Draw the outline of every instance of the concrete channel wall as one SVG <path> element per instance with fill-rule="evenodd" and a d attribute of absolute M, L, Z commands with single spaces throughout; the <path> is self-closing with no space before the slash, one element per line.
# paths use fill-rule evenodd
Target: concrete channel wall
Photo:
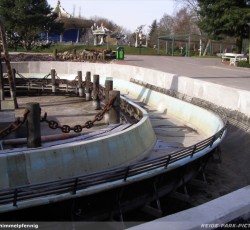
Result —
<path fill-rule="evenodd" d="M 78 71 L 84 71 L 82 72 L 90 71 L 94 74 L 98 74 L 101 76 L 118 78 L 129 81 L 132 78 L 146 82 L 153 85 L 168 89 L 171 89 L 190 96 L 199 98 L 216 104 L 223 107 L 238 111 L 250 116 L 250 112 L 249 108 L 250 104 L 250 92 L 232 88 L 196 79 L 189 78 L 184 76 L 176 76 L 173 74 L 145 68 L 133 66 L 113 64 L 108 65 L 106 64 L 95 63 L 53 62 L 24 62 L 20 63 L 14 63 L 11 65 L 21 73 L 44 73 L 44 76 L 49 73 L 52 68 L 56 69 L 59 76 L 66 74 L 72 74 L 72 78 L 76 76 Z"/>
<path fill-rule="evenodd" d="M 180 81 L 178 85 L 178 78 L 172 74 L 144 68 L 132 66 L 112 64 L 88 63 L 64 62 L 23 62 L 21 63 L 13 63 L 11 66 L 21 73 L 30 73 L 30 76 L 40 73 L 40 77 L 47 75 L 51 69 L 55 69 L 60 78 L 66 77 L 72 80 L 74 79 L 78 71 L 83 71 L 83 77 L 85 72 L 89 71 L 93 74 L 99 74 L 101 81 L 103 85 L 106 78 L 114 78 L 114 88 L 139 100 L 150 104 L 155 107 L 161 112 L 168 113 L 184 121 L 189 125 L 208 136 L 213 134 L 222 127 L 216 122 L 212 122 L 211 118 L 217 120 L 219 117 L 214 118 L 214 114 L 195 106 L 170 97 L 166 100 L 163 99 L 164 95 L 143 87 L 129 82 L 131 78 L 143 81 L 153 85 L 168 89 L 173 89 L 193 97 L 197 97 L 206 100 L 210 98 L 206 94 L 202 95 L 198 92 L 202 91 L 215 96 L 210 101 L 217 104 L 219 95 L 214 95 L 221 91 L 217 90 L 211 90 L 211 86 L 217 87 L 217 85 L 184 77 L 180 77 Z M 233 100 L 238 101 L 235 95 L 231 93 L 232 89 L 225 87 L 224 91 L 225 95 L 223 98 L 229 98 L 235 96 Z M 230 99 L 228 104 L 223 103 L 224 107 L 228 107 L 231 102 Z M 196 109 L 198 108 L 200 115 L 198 116 L 194 114 L 198 112 Z M 209 90 L 204 90 L 207 86 Z M 212 125 L 203 125 L 208 123 Z M 245 107 L 241 109 L 245 110 Z M 240 94 L 241 92 L 236 93 Z"/>
<path fill-rule="evenodd" d="M 223 122 L 220 117 L 213 113 L 200 107 L 194 105 L 166 95 L 146 88 L 140 85 L 135 84 L 130 82 L 119 79 L 114 79 L 114 87 L 118 89 L 122 92 L 129 97 L 135 98 L 138 100 L 150 105 L 155 108 L 160 112 L 164 114 L 168 114 L 172 117 L 179 119 L 186 125 L 191 127 L 196 130 L 200 133 L 207 137 L 211 136 L 218 131 L 223 127 Z"/>
<path fill-rule="evenodd" d="M 0 189 L 5 188 L 18 186 L 26 184 L 38 183 L 50 180 L 56 180 L 80 175 L 110 168 L 144 158 L 157 141 L 149 119 L 144 109 L 144 117 L 140 122 L 128 129 L 119 133 L 90 141 L 79 142 L 46 148 L 33 149 L 16 151 L 15 153 L 0 155 Z M 16 69 L 19 73 L 28 73 L 36 75 L 44 76 L 48 74 L 52 68 L 56 69 L 57 74 L 61 78 L 67 75 L 74 79 L 76 75 L 77 71 L 91 71 L 92 74 L 99 74 L 102 82 L 108 77 L 114 78 L 114 87 L 122 91 L 129 96 L 133 96 L 138 100 L 151 104 L 162 112 L 171 114 L 186 122 L 187 124 L 208 136 L 210 136 L 217 132 L 223 125 L 222 120 L 215 114 L 201 108 L 165 95 L 146 89 L 141 86 L 129 82 L 130 78 L 138 78 L 144 81 L 148 79 L 155 79 L 156 82 L 150 82 L 162 87 L 162 81 L 166 82 L 174 77 L 170 74 L 148 70 L 142 68 L 110 64 L 102 64 L 55 62 L 26 62 L 24 63 L 12 63 L 12 67 Z"/>
<path fill-rule="evenodd" d="M 45 148 L 30 149 L 21 149 L 11 153 L 0 154 L 0 189 L 19 186 L 29 184 L 57 180 L 65 178 L 69 178 L 115 167 L 139 160 L 144 158 L 153 147 L 156 141 L 156 137 L 147 114 L 144 109 L 137 107 L 143 112 L 143 118 L 136 124 L 116 134 L 108 135 L 104 137 L 100 137 L 93 140 L 73 142 Z"/>

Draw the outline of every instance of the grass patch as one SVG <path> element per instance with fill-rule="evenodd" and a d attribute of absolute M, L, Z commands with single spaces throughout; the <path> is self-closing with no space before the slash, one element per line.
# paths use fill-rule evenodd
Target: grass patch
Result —
<path fill-rule="evenodd" d="M 205 56 L 201 55 L 203 56 L 196 55 L 191 57 L 196 58 L 221 58 L 217 56 L 216 55 L 212 56 Z"/>
<path fill-rule="evenodd" d="M 85 49 L 91 49 L 89 50 L 98 49 L 111 49 L 115 52 L 118 46 L 112 46 L 108 45 L 102 46 L 97 46 L 77 45 L 73 45 L 69 43 L 70 44 L 60 44 L 52 45 L 51 47 L 47 48 L 42 48 L 44 49 L 38 48 L 34 48 L 30 51 L 28 52 L 47 53 L 53 53 L 53 52 L 56 48 L 58 52 L 64 52 L 68 51 L 71 52 L 75 49 L 78 53 L 79 52 Z M 164 55 L 165 50 L 161 50 L 160 49 L 159 54 L 158 53 L 157 49 L 146 47 L 139 48 L 127 46 L 120 46 L 124 48 L 124 53 L 126 54 L 137 55 Z M 18 48 L 16 52 L 27 52 L 26 50 L 22 48 Z M 9 51 L 13 51 L 15 50 L 9 49 Z"/>
<path fill-rule="evenodd" d="M 241 67 L 250 68 L 250 63 L 246 61 L 239 61 L 237 64 L 238 67 Z"/>

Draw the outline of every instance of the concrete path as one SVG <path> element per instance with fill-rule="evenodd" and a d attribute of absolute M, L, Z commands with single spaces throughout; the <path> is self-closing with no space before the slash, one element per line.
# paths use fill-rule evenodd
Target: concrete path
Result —
<path fill-rule="evenodd" d="M 231 66 L 227 65 L 229 64 L 222 63 L 220 58 L 200 58 L 182 57 L 160 56 L 151 56 L 129 55 L 125 55 L 125 61 L 117 61 L 117 63 L 122 64 L 137 66 L 148 68 L 170 73 L 176 74 L 176 76 L 186 76 L 192 78 L 198 79 L 211 82 L 218 84 L 240 89 L 245 90 L 250 90 L 250 69 Z"/>

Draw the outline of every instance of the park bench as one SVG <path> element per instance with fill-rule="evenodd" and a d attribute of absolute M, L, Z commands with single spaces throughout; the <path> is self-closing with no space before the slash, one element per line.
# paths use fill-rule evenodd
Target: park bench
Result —
<path fill-rule="evenodd" d="M 235 67 L 236 63 L 236 62 L 243 61 L 247 61 L 247 57 L 243 54 L 229 53 L 224 53 L 222 56 L 222 62 L 227 61 L 229 61 L 229 65 L 234 65 Z"/>

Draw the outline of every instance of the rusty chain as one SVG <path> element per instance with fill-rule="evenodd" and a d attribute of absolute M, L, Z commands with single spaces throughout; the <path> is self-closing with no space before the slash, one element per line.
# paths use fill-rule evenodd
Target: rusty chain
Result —
<path fill-rule="evenodd" d="M 104 108 L 102 111 L 95 115 L 94 119 L 92 120 L 87 121 L 84 125 L 76 125 L 73 127 L 68 126 L 70 125 L 64 125 L 60 126 L 57 121 L 52 120 L 48 120 L 47 115 L 47 113 L 45 113 L 41 120 L 41 122 L 46 122 L 51 129 L 62 129 L 60 130 L 64 133 L 68 133 L 71 131 L 73 131 L 77 133 L 81 132 L 83 128 L 89 129 L 93 127 L 95 122 L 97 121 L 101 121 L 103 118 L 105 113 L 109 111 L 112 107 L 113 103 L 115 100 L 116 96 L 114 96 Z"/>
<path fill-rule="evenodd" d="M 84 125 L 76 125 L 73 127 L 68 126 L 70 125 L 64 125 L 60 126 L 56 121 L 47 119 L 47 114 L 46 112 L 41 120 L 41 122 L 46 122 L 51 129 L 56 129 L 60 128 L 63 133 L 69 133 L 71 130 L 77 133 L 80 133 L 84 128 L 89 129 L 93 127 L 95 122 L 97 121 L 101 121 L 103 118 L 105 113 L 109 111 L 111 109 L 116 97 L 115 95 L 104 108 L 102 111 L 96 114 L 93 120 L 86 121 Z M 19 117 L 12 123 L 6 128 L 4 130 L 0 131 L 0 137 L 1 139 L 5 137 L 19 128 L 27 119 L 27 117 L 30 111 L 26 108 L 24 112 L 24 115 L 22 121 Z M 140 119 L 140 115 L 130 107 L 128 103 L 127 103 L 122 102 L 121 105 L 122 109 L 134 116 L 136 119 Z"/>
<path fill-rule="evenodd" d="M 22 121 L 19 117 L 12 123 L 6 128 L 4 130 L 0 131 L 0 137 L 1 139 L 5 137 L 16 130 L 20 127 L 21 127 L 22 123 L 23 125 L 24 123 L 27 119 L 27 117 L 30 111 L 26 108 L 24 112 L 24 115 Z"/>
<path fill-rule="evenodd" d="M 21 73 L 20 74 L 17 70 L 16 73 L 20 78 L 29 83 L 33 83 L 43 85 L 43 87 L 46 83 L 42 82 L 45 80 L 48 80 L 48 77 L 51 76 L 51 73 L 49 73 L 42 78 L 40 79 L 31 79 L 24 77 Z M 57 80 L 62 84 L 66 84 L 66 83 L 74 87 L 77 86 L 78 82 L 77 83 L 78 76 L 75 77 L 74 80 L 71 81 L 62 79 L 58 76 L 57 71 L 55 74 L 56 80 Z"/>

